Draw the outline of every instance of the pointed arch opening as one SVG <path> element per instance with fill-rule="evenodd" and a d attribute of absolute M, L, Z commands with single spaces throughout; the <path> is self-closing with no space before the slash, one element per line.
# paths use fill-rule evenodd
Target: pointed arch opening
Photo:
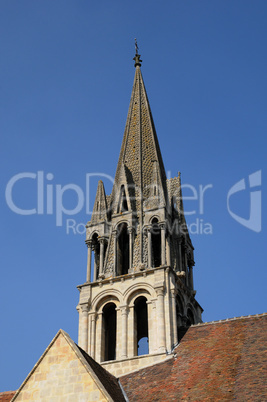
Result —
<path fill-rule="evenodd" d="M 100 255 L 100 246 L 99 237 L 97 233 L 95 233 L 92 237 L 92 248 L 94 252 L 94 275 L 93 277 L 95 281 L 98 278 L 99 274 Z"/>
<path fill-rule="evenodd" d="M 184 323 L 183 310 L 184 312 L 183 304 L 181 299 L 179 295 L 177 295 L 176 298 L 176 309 L 177 327 L 178 343 L 179 343 L 185 334 L 188 328 L 187 327 Z"/>
<path fill-rule="evenodd" d="M 161 235 L 160 228 L 158 224 L 158 220 L 159 219 L 155 218 L 152 221 L 151 233 L 151 237 L 152 261 L 152 267 L 159 267 L 161 264 Z"/>
<path fill-rule="evenodd" d="M 147 304 L 147 300 L 144 296 L 140 296 L 135 300 L 134 305 L 134 322 L 135 340 L 134 351 L 136 356 L 144 355 L 149 353 L 149 349 L 148 326 L 148 317 Z"/>
<path fill-rule="evenodd" d="M 191 309 L 189 308 L 188 307 L 187 314 L 187 318 L 186 325 L 188 329 L 191 325 L 194 325 L 194 315 Z"/>
<path fill-rule="evenodd" d="M 121 213 L 129 211 L 128 210 L 128 204 L 126 194 L 125 187 L 123 184 L 121 187 L 119 200 L 118 204 L 117 213 Z"/>
<path fill-rule="evenodd" d="M 115 360 L 116 358 L 116 339 L 117 325 L 116 306 L 113 302 L 106 304 L 103 309 L 103 318 L 104 340 L 104 361 Z"/>
<path fill-rule="evenodd" d="M 126 223 L 122 223 L 118 226 L 117 245 L 117 274 L 120 275 L 124 275 L 128 273 L 129 267 L 129 238 L 128 227 Z"/>

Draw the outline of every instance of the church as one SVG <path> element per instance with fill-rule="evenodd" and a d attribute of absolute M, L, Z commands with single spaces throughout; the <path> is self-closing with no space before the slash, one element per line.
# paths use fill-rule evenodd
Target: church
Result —
<path fill-rule="evenodd" d="M 103 182 L 99 181 L 91 220 L 86 225 L 87 266 L 86 273 L 86 282 L 78 286 L 80 296 L 77 308 L 79 315 L 79 327 L 78 346 L 63 329 L 59 331 L 17 391 L 0 393 L 0 401 L 64 402 L 89 401 L 189 401 L 220 400 L 262 401 L 267 399 L 266 386 L 266 366 L 267 314 L 203 323 L 202 318 L 203 309 L 197 301 L 194 280 L 194 249 L 185 220 L 180 172 L 176 177 L 167 179 L 163 161 L 141 70 L 141 59 L 137 46 L 134 60 L 135 74 L 129 109 L 112 192 L 107 196 Z"/>

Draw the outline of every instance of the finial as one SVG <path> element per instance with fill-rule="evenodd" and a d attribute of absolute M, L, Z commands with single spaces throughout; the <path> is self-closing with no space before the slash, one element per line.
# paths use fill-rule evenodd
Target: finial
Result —
<path fill-rule="evenodd" d="M 135 54 L 138 55 L 139 48 L 138 47 L 137 40 L 135 37 Z"/>
<path fill-rule="evenodd" d="M 140 68 L 142 60 L 140 59 L 141 55 L 138 54 L 139 50 L 137 42 L 137 40 L 135 37 L 135 57 L 133 59 L 135 62 L 135 67 L 139 66 Z"/>

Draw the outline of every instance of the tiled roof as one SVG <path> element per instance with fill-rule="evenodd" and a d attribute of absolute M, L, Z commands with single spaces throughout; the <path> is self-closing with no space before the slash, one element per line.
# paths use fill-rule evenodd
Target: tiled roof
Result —
<path fill-rule="evenodd" d="M 183 339 L 176 349 L 174 359 L 160 363 L 121 377 L 120 381 L 128 397 L 130 402 L 169 401 L 224 401 L 228 400 L 251 401 L 260 401 L 267 400 L 266 380 L 267 368 L 266 343 L 267 339 L 267 314 L 257 315 L 258 316 L 245 317 L 217 322 L 198 325 L 190 327 Z"/>
<path fill-rule="evenodd" d="M 16 391 L 9 391 L 7 392 L 1 392 L 0 395 L 0 402 L 7 402 L 11 401 L 12 397 L 15 395 Z"/>

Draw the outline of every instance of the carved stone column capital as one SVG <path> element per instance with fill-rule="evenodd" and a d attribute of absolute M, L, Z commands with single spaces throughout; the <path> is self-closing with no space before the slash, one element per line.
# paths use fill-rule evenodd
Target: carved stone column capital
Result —
<path fill-rule="evenodd" d="M 82 313 L 88 313 L 89 308 L 88 303 L 85 303 L 80 305 Z"/>
<path fill-rule="evenodd" d="M 127 314 L 129 310 L 128 306 L 126 305 L 122 305 L 121 307 L 120 305 L 121 314 L 123 315 L 127 315 Z"/>
<path fill-rule="evenodd" d="M 113 237 L 117 237 L 117 229 L 113 229 L 111 234 L 112 234 Z"/>
<path fill-rule="evenodd" d="M 134 234 L 135 232 L 135 228 L 132 226 L 127 228 L 128 234 Z"/>
<path fill-rule="evenodd" d="M 145 225 L 143 230 L 145 235 L 148 235 L 150 233 L 152 226 L 153 225 Z"/>
<path fill-rule="evenodd" d="M 95 320 L 96 318 L 96 312 L 94 311 L 90 313 L 89 314 L 92 320 Z"/>
<path fill-rule="evenodd" d="M 159 226 L 161 230 L 166 230 L 166 228 L 167 226 L 165 221 L 162 221 L 158 223 Z"/>
<path fill-rule="evenodd" d="M 102 236 L 98 238 L 100 239 L 99 240 L 100 244 L 105 244 L 106 240 L 106 238 Z"/>
<path fill-rule="evenodd" d="M 164 286 L 160 287 L 155 288 L 155 289 L 157 296 L 164 296 Z"/>
<path fill-rule="evenodd" d="M 88 240 L 85 241 L 85 242 L 88 248 L 92 248 L 92 240 L 90 239 Z"/>

